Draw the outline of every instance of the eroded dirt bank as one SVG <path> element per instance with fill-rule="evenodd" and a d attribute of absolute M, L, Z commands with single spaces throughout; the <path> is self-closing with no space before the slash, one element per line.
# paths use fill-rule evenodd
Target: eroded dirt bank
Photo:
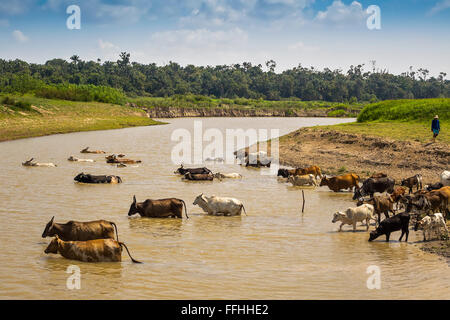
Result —
<path fill-rule="evenodd" d="M 424 178 L 424 183 L 434 183 L 439 181 L 440 172 L 449 169 L 450 159 L 450 149 L 448 145 L 442 144 L 425 144 L 413 141 L 401 141 L 388 139 L 314 128 L 302 128 L 280 139 L 280 162 L 285 165 L 296 167 L 303 167 L 313 165 L 319 165 L 326 174 L 336 174 L 352 172 L 364 177 L 368 176 L 375 172 L 385 172 L 399 183 L 403 179 L 421 173 Z"/>
<path fill-rule="evenodd" d="M 245 108 L 194 108 L 172 107 L 167 107 L 143 108 L 151 118 L 167 118 L 190 117 L 327 117 L 329 112 L 334 111 L 334 108 L 300 109 L 279 109 L 271 108 L 267 109 Z M 356 112 L 354 115 L 351 110 L 347 110 L 348 116 L 356 116 Z"/>

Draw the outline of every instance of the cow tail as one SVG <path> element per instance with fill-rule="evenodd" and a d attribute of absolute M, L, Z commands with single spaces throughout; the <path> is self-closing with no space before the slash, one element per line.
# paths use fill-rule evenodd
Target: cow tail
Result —
<path fill-rule="evenodd" d="M 114 227 L 116 232 L 117 242 L 119 242 L 118 234 L 118 230 L 116 224 L 114 222 L 110 222 L 112 226 L 113 224 Z"/>
<path fill-rule="evenodd" d="M 242 204 L 241 208 L 242 208 L 246 216 L 247 216 L 247 215 L 244 205 Z"/>
<path fill-rule="evenodd" d="M 184 206 L 186 218 L 189 219 L 187 212 L 187 209 L 186 204 L 184 200 L 180 199 L 180 200 Z"/>
<path fill-rule="evenodd" d="M 126 247 L 125 248 L 129 256 L 133 263 L 140 263 L 138 264 L 143 263 L 138 261 L 134 259 L 133 259 L 126 245 L 122 242 L 118 242 L 120 246 Z"/>

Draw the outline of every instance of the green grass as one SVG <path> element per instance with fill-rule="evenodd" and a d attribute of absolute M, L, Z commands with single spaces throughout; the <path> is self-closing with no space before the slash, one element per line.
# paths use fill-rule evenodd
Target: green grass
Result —
<path fill-rule="evenodd" d="M 322 109 L 329 110 L 328 116 L 347 117 L 352 117 L 359 113 L 363 107 L 363 103 L 348 104 L 320 101 L 303 101 L 295 99 L 291 99 L 276 101 L 239 98 L 234 99 L 222 98 L 219 99 L 206 96 L 196 95 L 177 95 L 169 97 L 144 97 L 128 99 L 128 102 L 140 106 L 150 108 L 222 108 L 245 109 L 279 109 L 286 110 L 287 114 L 293 114 L 292 110 L 299 109 L 305 110 L 318 109 Z"/>
<path fill-rule="evenodd" d="M 358 122 L 381 121 L 388 121 L 392 120 L 399 121 L 430 121 L 435 115 L 439 115 L 441 120 L 450 120 L 450 98 L 442 98 L 440 99 L 428 99 L 406 100 L 390 100 L 377 103 L 366 106 L 361 112 L 358 117 Z"/>
<path fill-rule="evenodd" d="M 421 99 L 417 100 L 398 100 L 386 101 L 369 105 L 364 108 L 358 117 L 358 122 L 328 126 L 315 127 L 318 129 L 325 129 L 336 130 L 350 133 L 384 137 L 406 141 L 430 142 L 432 138 L 431 125 L 434 116 L 438 114 L 440 118 L 441 132 L 436 141 L 441 143 L 450 144 L 450 99 Z"/>
<path fill-rule="evenodd" d="M 5 102 L 5 96 L 0 96 L 0 141 L 62 133 L 99 130 L 116 129 L 128 127 L 154 125 L 163 123 L 148 118 L 144 112 L 138 109 L 119 105 L 94 102 L 80 102 L 61 100 L 40 98 L 29 95 L 23 96 L 8 96 Z M 21 108 L 17 105 L 29 106 L 30 107 Z"/>

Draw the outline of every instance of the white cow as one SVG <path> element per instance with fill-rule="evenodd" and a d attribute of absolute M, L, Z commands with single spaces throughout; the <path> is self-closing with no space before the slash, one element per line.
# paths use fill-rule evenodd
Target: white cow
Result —
<path fill-rule="evenodd" d="M 364 204 L 358 207 L 349 208 L 344 212 L 336 212 L 333 216 L 332 224 L 338 221 L 342 222 L 338 231 L 342 231 L 342 226 L 347 224 L 348 225 L 353 225 L 353 231 L 356 231 L 356 226 L 357 222 L 361 222 L 366 221 L 367 231 L 369 228 L 370 220 L 377 221 L 374 217 L 374 206 L 369 204 Z"/>
<path fill-rule="evenodd" d="M 243 163 L 257 164 L 258 159 L 261 164 L 265 165 L 271 162 L 272 162 L 272 158 L 268 156 L 267 152 L 261 151 L 254 153 L 249 153 L 242 151 L 238 151 L 236 154 L 236 158 L 240 160 L 242 164 Z"/>
<path fill-rule="evenodd" d="M 437 235 L 439 236 L 440 234 L 440 229 L 443 227 L 447 235 L 448 234 L 448 230 L 444 219 L 442 213 L 435 213 L 430 216 L 425 217 L 416 224 L 414 229 L 416 232 L 419 228 L 423 230 L 424 240 L 425 242 L 426 240 L 426 234 L 428 231 L 428 239 L 431 240 L 433 232 Z"/>
<path fill-rule="evenodd" d="M 41 163 L 33 162 L 34 158 L 31 158 L 31 159 L 22 163 L 23 166 L 34 167 L 56 167 L 58 166 L 52 163 Z"/>
<path fill-rule="evenodd" d="M 77 162 L 95 162 L 94 160 L 90 159 L 80 159 L 73 156 L 70 156 L 68 159 L 68 161 Z"/>
<path fill-rule="evenodd" d="M 241 215 L 242 209 L 246 215 L 246 211 L 242 202 L 234 198 L 218 197 L 214 196 L 208 197 L 202 194 L 197 197 L 193 203 L 193 205 L 197 205 L 202 208 L 204 212 L 208 213 L 210 215 L 220 216 L 221 215 L 228 216 L 232 216 Z"/>
<path fill-rule="evenodd" d="M 220 179 L 241 179 L 242 177 L 242 175 L 237 173 L 227 173 L 223 174 L 219 172 L 214 174 L 214 178 Z"/>
<path fill-rule="evenodd" d="M 317 186 L 317 182 L 314 176 L 315 175 L 310 174 L 309 175 L 293 176 L 289 176 L 287 181 L 293 184 L 293 186 Z"/>
<path fill-rule="evenodd" d="M 441 183 L 445 186 L 450 186 L 450 171 L 445 171 L 441 173 Z"/>

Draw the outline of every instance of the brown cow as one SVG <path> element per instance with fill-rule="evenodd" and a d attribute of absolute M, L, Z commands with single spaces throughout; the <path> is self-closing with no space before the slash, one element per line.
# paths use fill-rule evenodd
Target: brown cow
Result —
<path fill-rule="evenodd" d="M 70 221 L 65 224 L 54 223 L 54 216 L 46 226 L 42 235 L 42 238 L 51 237 L 58 235 L 61 240 L 68 241 L 85 241 L 99 239 L 107 239 L 109 238 L 114 239 L 114 231 L 116 231 L 117 241 L 119 241 L 116 223 L 103 220 L 88 222 L 82 222 Z"/>
<path fill-rule="evenodd" d="M 106 162 L 112 164 L 135 164 L 142 163 L 142 161 L 140 160 L 135 160 L 129 159 L 119 158 L 118 159 L 116 155 L 111 155 L 106 157 Z"/>
<path fill-rule="evenodd" d="M 86 147 L 86 148 L 80 151 L 80 153 L 91 154 L 105 154 L 106 152 L 99 150 L 92 151 L 88 150 L 89 148 L 90 147 Z"/>
<path fill-rule="evenodd" d="M 358 200 L 357 205 L 358 206 L 362 205 L 363 204 L 370 204 L 374 206 L 374 213 L 378 215 L 378 224 L 380 224 L 381 220 L 381 214 L 384 213 L 385 217 L 389 219 L 389 211 L 395 214 L 393 207 L 393 202 L 390 196 L 388 195 L 384 195 L 380 196 L 375 196 L 372 198 L 368 199 L 364 199 L 362 198 Z"/>
<path fill-rule="evenodd" d="M 296 169 L 294 175 L 304 175 L 313 174 L 316 179 L 318 177 L 323 178 L 320 167 L 316 166 L 310 166 L 312 167 L 300 169 Z"/>
<path fill-rule="evenodd" d="M 423 188 L 422 179 L 423 181 L 422 175 L 420 174 L 416 174 L 415 176 L 405 179 L 404 178 L 401 182 L 401 186 L 405 186 L 405 187 L 409 188 L 409 193 L 410 195 L 413 191 L 413 187 L 416 186 L 417 186 L 417 191 L 418 191 Z"/>
<path fill-rule="evenodd" d="M 135 263 L 142 263 L 134 259 L 133 259 L 127 247 L 124 243 L 111 239 L 101 239 L 85 241 L 64 241 L 59 238 L 57 234 L 44 251 L 47 254 L 56 254 L 60 253 L 64 258 L 86 262 L 120 262 L 122 258 L 122 246 L 125 247 L 130 258 Z"/>
<path fill-rule="evenodd" d="M 214 179 L 214 175 L 210 174 L 212 173 L 204 174 L 193 174 L 189 172 L 184 175 L 184 179 L 192 181 L 213 181 Z"/>
<path fill-rule="evenodd" d="M 170 217 L 175 218 L 182 218 L 183 206 L 184 204 L 186 218 L 189 218 L 187 212 L 186 205 L 184 201 L 180 199 L 172 198 L 168 199 L 154 200 L 148 199 L 144 202 L 140 203 L 137 203 L 135 195 L 133 198 L 133 202 L 130 207 L 129 211 L 128 216 L 131 216 L 137 213 L 142 217 L 155 218 L 166 218 Z"/>
<path fill-rule="evenodd" d="M 360 178 L 358 175 L 354 174 L 345 174 L 347 175 L 333 177 L 331 178 L 323 177 L 321 181 L 320 186 L 328 186 L 332 191 L 337 192 L 344 189 L 350 189 L 350 190 L 354 187 L 358 187 L 358 185 Z"/>

